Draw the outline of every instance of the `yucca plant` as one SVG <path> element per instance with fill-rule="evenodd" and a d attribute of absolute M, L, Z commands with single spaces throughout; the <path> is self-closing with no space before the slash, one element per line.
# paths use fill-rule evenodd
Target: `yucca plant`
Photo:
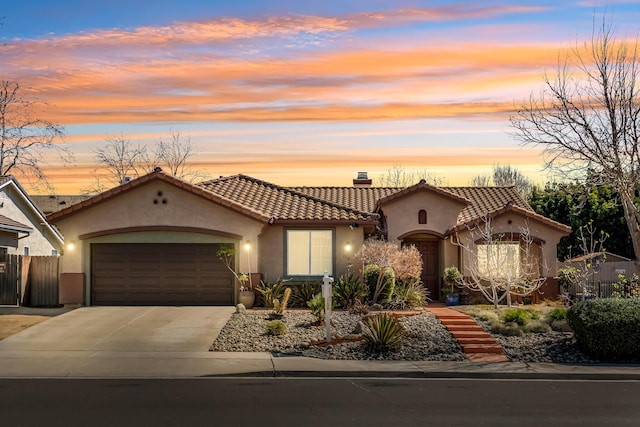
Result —
<path fill-rule="evenodd" d="M 363 332 L 363 336 L 365 340 L 365 344 L 368 350 L 381 353 L 388 352 L 396 352 L 401 348 L 402 342 L 403 329 L 398 319 L 388 314 L 382 314 L 367 319 Z"/>
<path fill-rule="evenodd" d="M 351 273 L 346 278 L 342 277 L 333 285 L 333 296 L 338 307 L 348 308 L 357 301 L 362 301 L 368 294 L 367 286 L 362 283 L 360 279 Z"/>

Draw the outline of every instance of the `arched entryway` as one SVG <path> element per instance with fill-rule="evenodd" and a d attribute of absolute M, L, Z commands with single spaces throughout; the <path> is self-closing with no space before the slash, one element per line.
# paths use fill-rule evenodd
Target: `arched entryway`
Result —
<path fill-rule="evenodd" d="M 421 279 L 425 287 L 429 292 L 429 298 L 435 300 L 439 300 L 439 274 L 440 270 L 439 265 L 440 239 L 432 238 L 417 238 L 406 238 L 402 240 L 402 245 L 407 246 L 412 245 L 416 247 L 422 256 L 423 266 Z"/>

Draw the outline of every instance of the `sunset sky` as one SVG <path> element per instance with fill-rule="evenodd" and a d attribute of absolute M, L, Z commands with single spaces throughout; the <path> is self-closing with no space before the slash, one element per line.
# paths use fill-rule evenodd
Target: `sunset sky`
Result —
<path fill-rule="evenodd" d="M 283 185 L 349 185 L 358 171 L 367 171 L 374 178 L 393 165 L 432 171 L 451 185 L 467 185 L 471 176 L 490 172 L 492 164 L 512 164 L 540 184 L 546 181 L 538 148 L 520 146 L 509 134 L 509 118 L 515 106 L 541 87 L 543 73 L 555 71 L 559 52 L 590 36 L 594 13 L 600 17 L 604 8 L 621 36 L 635 37 L 640 27 L 640 1 L 498 1 L 488 2 L 340 0 L 251 0 L 219 1 L 169 0 L 21 1 L 5 2 L 0 9 L 4 24 L 0 29 L 0 79 L 17 81 L 51 104 L 48 116 L 65 127 L 67 143 L 75 155 L 75 167 L 48 166 L 47 174 L 58 193 L 76 193 L 90 184 L 94 175 L 94 150 L 105 144 L 104 138 L 123 135 L 135 142 L 153 144 L 173 131 L 191 139 L 199 149 L 193 166 L 215 176 L 242 173 Z"/>

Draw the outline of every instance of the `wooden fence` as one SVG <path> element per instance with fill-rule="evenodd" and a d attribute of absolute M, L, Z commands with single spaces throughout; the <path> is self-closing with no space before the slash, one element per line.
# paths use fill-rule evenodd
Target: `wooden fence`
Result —
<path fill-rule="evenodd" d="M 24 291 L 21 303 L 24 305 L 44 307 L 59 306 L 59 290 L 58 286 L 59 268 L 59 258 L 55 256 L 23 256 L 23 270 L 24 274 L 22 278 L 23 287 Z"/>
<path fill-rule="evenodd" d="M 19 280 L 21 269 L 21 257 L 17 255 L 2 254 L 0 257 L 0 305 L 17 305 L 19 296 L 18 280 Z"/>
<path fill-rule="evenodd" d="M 0 255 L 0 305 L 19 305 L 28 306 L 51 307 L 59 305 L 59 258 L 55 256 L 30 256 L 8 255 Z"/>

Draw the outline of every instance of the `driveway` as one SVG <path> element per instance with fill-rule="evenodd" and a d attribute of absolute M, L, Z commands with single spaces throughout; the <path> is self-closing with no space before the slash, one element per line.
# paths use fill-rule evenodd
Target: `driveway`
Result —
<path fill-rule="evenodd" d="M 234 311 L 234 307 L 84 307 L 60 315 L 0 341 L 0 351 L 96 351 L 119 352 L 206 352 Z"/>

